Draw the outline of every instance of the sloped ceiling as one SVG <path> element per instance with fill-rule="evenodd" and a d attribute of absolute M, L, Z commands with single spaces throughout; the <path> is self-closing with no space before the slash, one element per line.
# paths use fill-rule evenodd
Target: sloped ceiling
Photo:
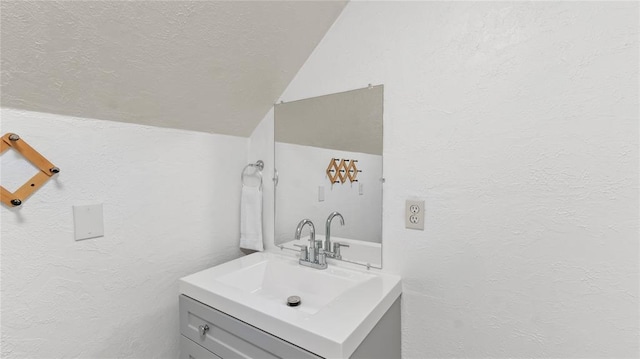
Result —
<path fill-rule="evenodd" d="M 242 136 L 248 136 L 280 95 L 346 5 L 345 1 L 105 1 L 2 1 L 0 46 L 2 91 L 1 106 L 67 115 Z"/>

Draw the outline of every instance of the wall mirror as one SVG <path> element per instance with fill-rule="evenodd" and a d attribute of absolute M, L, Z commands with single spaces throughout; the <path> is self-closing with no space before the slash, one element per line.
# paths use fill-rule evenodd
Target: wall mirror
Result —
<path fill-rule="evenodd" d="M 292 244 L 308 244 L 309 228 L 305 227 L 302 240 L 294 240 L 297 224 L 303 219 L 308 218 L 315 224 L 316 240 L 325 240 L 326 222 L 330 214 L 336 210 L 345 218 L 342 226 L 338 217 L 334 219 L 330 227 L 331 241 L 350 245 L 341 249 L 342 260 L 382 268 L 382 246 L 383 138 L 383 84 L 345 92 L 277 104 L 275 108 L 275 166 L 277 173 L 275 196 L 275 244 L 283 248 L 299 250 Z"/>

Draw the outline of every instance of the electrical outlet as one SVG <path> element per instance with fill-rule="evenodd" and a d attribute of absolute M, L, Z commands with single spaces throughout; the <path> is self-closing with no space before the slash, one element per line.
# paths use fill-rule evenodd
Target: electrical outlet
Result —
<path fill-rule="evenodd" d="M 408 229 L 424 230 L 424 200 L 406 200 L 405 213 L 405 227 Z"/>

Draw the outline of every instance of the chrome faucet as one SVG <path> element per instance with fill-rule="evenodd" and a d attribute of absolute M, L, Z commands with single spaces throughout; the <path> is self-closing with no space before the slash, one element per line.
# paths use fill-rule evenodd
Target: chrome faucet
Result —
<path fill-rule="evenodd" d="M 295 238 L 296 240 L 300 240 L 301 234 L 301 232 L 304 226 L 308 224 L 310 227 L 310 240 L 314 240 L 315 242 L 315 227 L 310 219 L 302 219 L 297 226 L 295 234 Z"/>
<path fill-rule="evenodd" d="M 345 222 L 343 217 L 339 212 L 335 211 L 328 216 L 328 217 L 326 221 L 325 233 L 325 237 L 324 248 L 325 252 L 330 253 L 329 256 L 334 257 L 332 255 L 334 252 L 331 245 L 330 232 L 331 225 L 332 221 L 336 216 L 340 218 L 341 225 L 344 226 Z"/>
<path fill-rule="evenodd" d="M 318 269 L 327 269 L 326 256 L 323 249 L 318 247 L 321 241 L 315 241 L 315 228 L 311 220 L 307 219 L 303 219 L 297 226 L 295 234 L 295 239 L 300 240 L 302 230 L 304 226 L 308 224 L 310 228 L 309 246 L 305 245 L 293 244 L 301 248 L 299 263 L 302 265 Z"/>

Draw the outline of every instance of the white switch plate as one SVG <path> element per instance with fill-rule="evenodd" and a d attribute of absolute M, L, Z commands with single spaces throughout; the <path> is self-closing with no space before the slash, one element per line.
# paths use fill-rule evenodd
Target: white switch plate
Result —
<path fill-rule="evenodd" d="M 424 200 L 406 200 L 405 213 L 405 227 L 408 229 L 424 230 L 424 215 L 425 209 Z"/>
<path fill-rule="evenodd" d="M 100 237 L 104 236 L 103 204 L 100 204 L 93 205 L 73 206 L 75 241 L 86 239 Z"/>
<path fill-rule="evenodd" d="M 359 191 L 359 195 L 363 195 L 364 193 L 364 187 L 363 183 L 359 183 L 358 185 Z"/>
<path fill-rule="evenodd" d="M 318 202 L 323 202 L 325 200 L 324 187 L 325 186 L 319 186 L 318 189 Z"/>

